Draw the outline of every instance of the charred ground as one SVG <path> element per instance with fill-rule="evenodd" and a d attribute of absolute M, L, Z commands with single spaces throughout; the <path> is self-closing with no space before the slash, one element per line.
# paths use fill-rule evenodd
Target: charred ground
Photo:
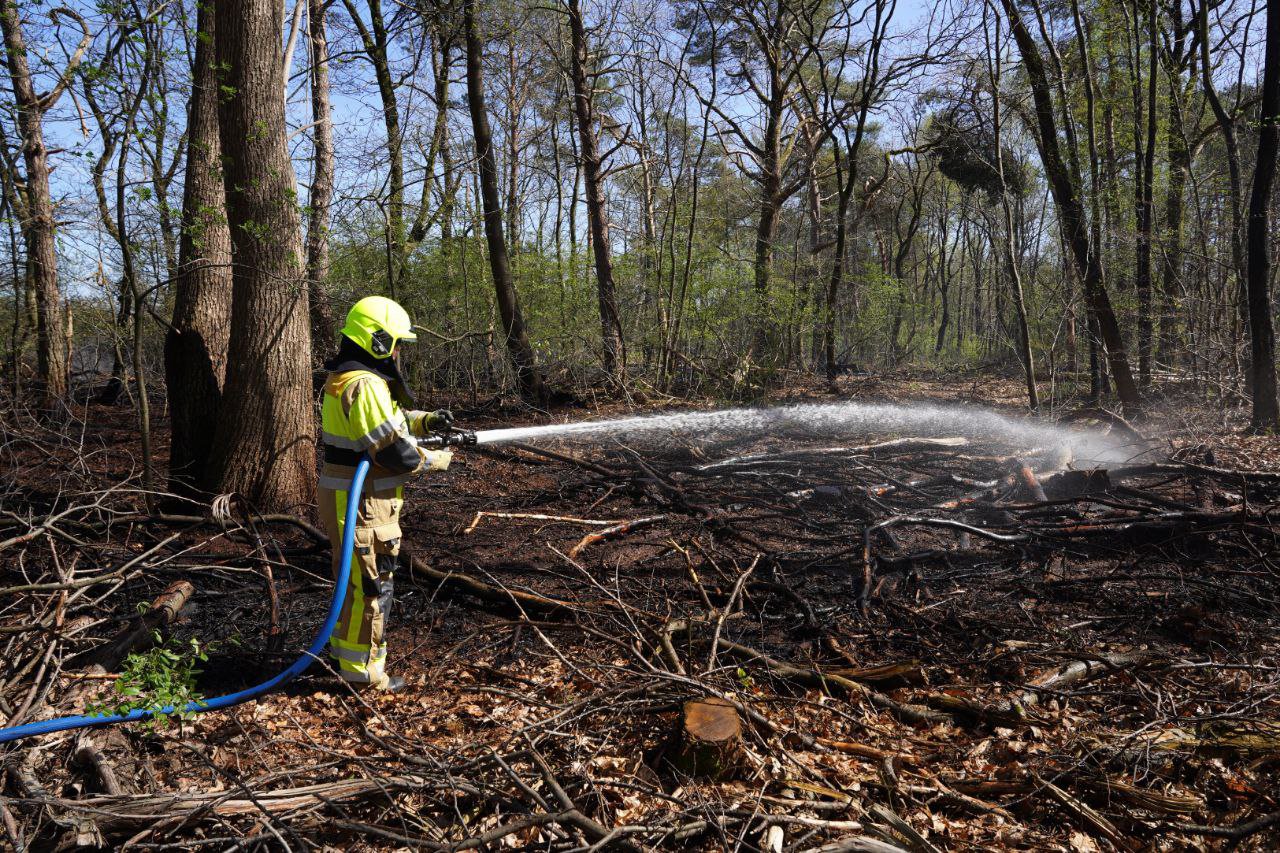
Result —
<path fill-rule="evenodd" d="M 1269 849 L 1280 842 L 1274 777 L 1280 756 L 1280 582 L 1273 511 L 1280 498 L 1276 440 L 1241 437 L 1221 412 L 1183 410 L 1159 404 L 1138 428 L 1161 449 L 1159 459 L 1112 465 L 1104 476 L 1056 475 L 1049 451 L 997 442 L 941 445 L 890 433 L 852 441 L 676 435 L 635 447 L 615 442 L 467 453 L 449 474 L 412 490 L 404 523 L 413 566 L 401 569 L 391 631 L 391 664 L 413 687 L 398 697 L 358 698 L 317 668 L 280 695 L 150 733 L 132 727 L 56 735 L 10 747 L 4 756 L 6 833 L 36 850 L 61 846 L 367 848 L 604 848 L 876 849 L 872 838 L 901 849 Z M 127 411 L 92 407 L 64 430 L 16 417 L 6 422 L 1 711 L 28 720 L 74 712 L 107 684 L 115 667 L 85 668 L 109 639 L 138 624 L 137 608 L 184 580 L 194 586 L 173 632 L 217 643 L 200 686 L 210 696 L 274 672 L 308 641 L 328 602 L 328 550 L 304 525 L 258 517 L 235 502 L 220 524 L 179 508 L 148 516 L 138 493 L 133 433 Z M 679 767 L 683 703 L 715 695 L 733 704 L 744 731 L 717 779 L 688 777 Z M 841 388 L 841 396 L 894 400 L 965 399 L 998 405 L 1014 386 L 863 381 Z M 507 425 L 504 412 L 476 412 L 472 422 Z"/>

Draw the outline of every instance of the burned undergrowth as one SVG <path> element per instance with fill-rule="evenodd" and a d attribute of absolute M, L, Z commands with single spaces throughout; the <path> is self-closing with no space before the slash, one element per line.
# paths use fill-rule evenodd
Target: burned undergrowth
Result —
<path fill-rule="evenodd" d="M 1180 432 L 1155 454 L 1083 469 L 1056 448 L 971 436 L 875 433 L 837 443 L 815 435 L 740 439 L 710 434 L 474 451 L 448 475 L 413 490 L 404 522 L 412 556 L 401 570 L 391 630 L 391 666 L 413 685 L 406 695 L 354 696 L 320 668 L 264 701 L 149 732 L 129 727 L 56 735 L 6 749 L 4 831 L 34 849 L 60 846 L 481 849 L 732 848 L 767 850 L 1104 849 L 1269 848 L 1277 842 L 1276 762 L 1280 760 L 1280 579 L 1275 558 L 1280 475 Z M 327 604 L 327 553 L 309 525 L 229 503 L 218 520 L 187 511 L 147 517 L 108 419 L 96 414 L 81 438 L 11 431 L 4 517 L 3 708 L 11 722 L 76 712 L 120 671 L 120 638 L 158 627 L 215 644 L 200 685 L 208 696 L 272 673 L 307 643 Z M 170 607 L 136 611 L 168 591 Z M 737 723 L 703 728 L 703 714 Z"/>

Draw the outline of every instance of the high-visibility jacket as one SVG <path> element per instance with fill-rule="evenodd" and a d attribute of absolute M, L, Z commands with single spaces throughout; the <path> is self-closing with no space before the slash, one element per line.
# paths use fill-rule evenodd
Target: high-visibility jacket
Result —
<path fill-rule="evenodd" d="M 320 510 L 333 547 L 335 572 L 339 561 L 350 480 L 360 459 L 366 455 L 372 460 L 358 508 L 351 576 L 339 620 L 330 638 L 330 651 L 344 680 L 380 686 L 386 682 L 385 620 L 392 601 L 394 572 L 401 539 L 399 517 L 403 502 L 403 484 L 422 469 L 431 452 L 420 452 L 412 436 L 425 434 L 427 415 L 417 411 L 404 412 L 394 399 L 384 378 L 368 370 L 354 369 L 331 373 L 325 385 L 322 407 L 324 462 L 319 483 Z"/>
<path fill-rule="evenodd" d="M 392 396 L 387 381 L 366 369 L 331 373 L 325 385 L 322 407 L 322 435 L 324 446 L 324 460 L 319 485 L 339 492 L 347 487 L 359 460 L 367 454 L 372 463 L 365 487 L 366 494 L 384 493 L 399 488 L 422 468 L 423 458 L 412 436 L 425 434 L 426 413 L 417 411 L 403 412 Z"/>

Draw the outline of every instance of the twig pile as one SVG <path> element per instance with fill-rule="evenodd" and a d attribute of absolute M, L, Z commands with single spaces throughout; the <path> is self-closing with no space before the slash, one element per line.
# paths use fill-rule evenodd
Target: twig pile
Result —
<path fill-rule="evenodd" d="M 1280 501 L 1280 474 L 1226 470 L 1192 458 L 1074 471 L 1055 448 L 1004 448 L 951 438 L 887 436 L 855 447 L 798 442 L 731 450 L 708 437 L 671 437 L 666 448 L 610 446 L 477 455 L 446 484 L 430 483 L 410 501 L 411 585 L 392 617 L 392 664 L 418 686 L 405 697 L 357 697 L 320 674 L 281 696 L 151 736 L 123 730 L 53 738 L 8 753 L 5 822 L 11 841 L 306 849 L 319 844 L 445 850 L 514 846 L 556 850 L 744 847 L 755 850 L 933 850 L 953 848 L 1137 849 L 1163 838 L 1267 847 L 1280 812 L 1271 778 L 1280 752 L 1275 502 Z M 139 570 L 159 586 L 171 566 L 194 579 L 204 630 L 236 613 L 248 638 L 267 633 L 263 564 L 276 570 L 285 650 L 301 646 L 327 592 L 303 575 L 327 571 L 306 527 L 242 516 L 224 531 L 194 517 L 178 528 L 146 523 L 103 498 L 56 501 L 2 534 L 27 567 L 0 629 L 16 663 L 0 690 L 5 713 L 65 713 L 71 695 L 59 667 L 82 648 L 107 591 L 140 601 Z M 741 735 L 711 772 L 687 762 L 689 705 L 712 697 L 738 716 Z M 256 612 L 223 590 L 253 595 Z M 109 561 L 107 539 L 130 550 Z"/>

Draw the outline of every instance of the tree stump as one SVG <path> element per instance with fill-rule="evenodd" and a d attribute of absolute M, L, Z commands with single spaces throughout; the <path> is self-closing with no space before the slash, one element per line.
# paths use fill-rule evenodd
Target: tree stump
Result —
<path fill-rule="evenodd" d="M 680 729 L 677 735 L 678 747 L 672 763 L 675 768 L 691 776 L 705 778 L 715 781 L 729 777 L 738 766 L 741 756 L 741 724 L 736 708 L 729 702 L 716 696 L 690 701 L 684 704 Z"/>
<path fill-rule="evenodd" d="M 1108 472 L 1104 469 L 1080 470 L 1063 471 L 1043 481 L 1044 492 L 1049 500 L 1068 500 L 1091 494 L 1103 493 L 1111 489 L 1112 485 Z"/>

